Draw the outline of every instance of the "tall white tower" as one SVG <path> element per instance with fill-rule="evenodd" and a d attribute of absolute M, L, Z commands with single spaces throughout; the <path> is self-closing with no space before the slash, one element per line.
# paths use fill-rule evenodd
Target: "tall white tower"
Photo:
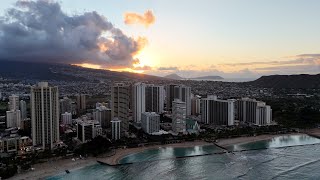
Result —
<path fill-rule="evenodd" d="M 41 146 L 45 149 L 52 149 L 55 143 L 59 141 L 59 96 L 58 87 L 50 87 L 47 82 L 41 82 L 36 86 L 31 87 L 31 116 L 32 134 L 33 146 Z"/>
<path fill-rule="evenodd" d="M 144 113 L 145 111 L 145 107 L 146 107 L 145 103 L 146 93 L 145 95 L 146 85 L 143 83 L 135 83 L 133 87 L 133 120 L 136 122 L 141 122 L 141 113 Z"/>

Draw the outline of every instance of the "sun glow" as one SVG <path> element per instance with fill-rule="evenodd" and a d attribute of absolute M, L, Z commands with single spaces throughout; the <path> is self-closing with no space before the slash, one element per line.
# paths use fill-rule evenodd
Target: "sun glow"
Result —
<path fill-rule="evenodd" d="M 144 73 L 144 70 L 137 70 L 129 68 L 121 68 L 117 69 L 108 69 L 112 71 L 123 72 L 127 72 L 136 73 L 140 73 L 138 74 Z"/>
<path fill-rule="evenodd" d="M 97 69 L 104 69 L 99 65 L 87 63 L 83 63 L 81 64 L 71 64 L 73 65 L 82 67 L 86 68 Z"/>
<path fill-rule="evenodd" d="M 155 57 L 152 53 L 147 50 L 149 49 L 144 49 L 144 50 L 139 52 L 138 54 L 134 56 L 134 58 L 139 59 L 139 63 L 138 64 L 134 64 L 134 67 L 141 67 L 146 66 L 155 67 L 157 63 L 157 61 Z"/>
<path fill-rule="evenodd" d="M 118 67 L 120 68 L 115 67 L 107 68 L 97 64 L 86 63 L 76 64 L 71 64 L 74 65 L 86 68 L 97 69 L 103 69 L 120 72 L 125 72 L 140 73 L 144 73 L 148 70 L 150 70 L 153 68 L 151 67 L 156 67 L 155 65 L 156 63 L 152 60 L 154 60 L 153 56 L 148 51 L 145 50 L 141 51 L 138 54 L 134 55 L 134 59 L 138 60 L 134 62 L 133 61 L 132 67 Z M 108 50 L 108 47 L 104 44 L 100 43 L 102 44 L 98 44 L 99 48 L 101 52 L 104 52 Z"/>
<path fill-rule="evenodd" d="M 71 64 L 73 65 L 82 67 L 86 68 L 97 69 L 102 69 L 114 71 L 121 72 L 127 72 L 138 73 L 142 73 L 145 71 L 143 70 L 137 70 L 130 68 L 113 68 L 109 69 L 107 68 L 103 68 L 99 65 L 86 63 L 81 63 L 83 64 Z M 134 65 L 134 67 L 140 67 L 140 65 Z"/>

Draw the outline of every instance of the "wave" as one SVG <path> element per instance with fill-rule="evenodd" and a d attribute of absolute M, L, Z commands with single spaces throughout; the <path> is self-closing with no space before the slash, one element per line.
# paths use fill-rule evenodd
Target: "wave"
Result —
<path fill-rule="evenodd" d="M 293 167 L 279 173 L 271 178 L 271 179 L 275 179 L 285 174 L 289 174 L 288 173 L 296 170 L 303 167 L 316 163 L 320 161 L 320 159 L 316 159 L 316 160 L 309 161 L 307 162 Z"/>

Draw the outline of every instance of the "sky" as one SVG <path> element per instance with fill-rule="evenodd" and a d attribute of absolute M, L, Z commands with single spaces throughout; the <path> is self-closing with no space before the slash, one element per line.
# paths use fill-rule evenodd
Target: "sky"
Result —
<path fill-rule="evenodd" d="M 316 0 L 303 1 L 299 0 L 175 0 L 76 0 L 44 1 L 48 4 L 56 3 L 60 6 L 59 15 L 64 23 L 57 22 L 55 26 L 36 28 L 30 26 L 35 19 L 31 20 L 24 17 L 32 17 L 32 11 L 44 16 L 47 10 L 54 7 L 35 1 L 36 7 L 31 8 L 31 4 L 15 6 L 16 0 L 0 0 L 0 10 L 0 48 L 9 50 L 0 52 L 0 56 L 10 59 L 44 59 L 43 61 L 51 61 L 81 65 L 94 68 L 102 68 L 120 71 L 124 70 L 161 76 L 174 73 L 186 78 L 209 75 L 219 75 L 226 78 L 256 78 L 263 75 L 282 74 L 315 74 L 320 73 L 320 20 L 320 1 Z M 18 26 L 16 22 L 22 22 L 28 38 L 17 36 L 11 32 L 17 32 Z M 23 17 L 18 17 L 17 13 L 9 13 L 10 20 L 5 18 L 10 8 L 31 12 Z M 44 17 L 41 22 L 46 22 L 46 18 L 53 23 L 59 18 Z M 30 48 L 39 46 L 41 50 L 30 53 Z M 94 10 L 99 18 L 99 22 L 94 14 L 88 14 Z M 79 20 L 78 24 L 74 24 L 71 18 Z M 24 48 L 30 41 L 34 45 Z M 107 23 L 102 26 L 100 21 Z M 54 33 L 49 29 L 56 29 Z M 22 44 L 18 48 L 15 44 Z M 35 39 L 40 43 L 34 43 Z M 22 54 L 18 58 L 16 54 Z M 84 41 L 89 43 L 83 45 Z M 8 41 L 13 42 L 8 45 Z M 80 28 L 85 26 L 84 30 Z"/>

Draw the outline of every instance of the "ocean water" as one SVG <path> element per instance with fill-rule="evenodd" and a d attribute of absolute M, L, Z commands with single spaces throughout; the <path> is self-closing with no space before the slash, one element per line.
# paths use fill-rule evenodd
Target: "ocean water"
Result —
<path fill-rule="evenodd" d="M 229 149 L 227 150 L 234 151 L 248 150 L 257 149 L 276 148 L 294 146 L 306 145 L 311 144 L 316 144 L 320 143 L 320 139 L 316 138 L 306 135 L 285 135 L 283 136 L 275 137 L 269 140 L 264 140 L 256 142 L 248 143 L 237 145 L 232 145 L 225 148 Z"/>
<path fill-rule="evenodd" d="M 88 180 L 95 179 L 168 179 L 320 179 L 320 143 L 319 139 L 304 135 L 293 135 L 275 138 L 269 141 L 263 141 L 227 147 L 236 150 L 243 150 L 265 148 L 270 149 L 253 150 L 223 154 L 219 154 L 186 158 L 174 159 L 174 157 L 212 153 L 221 151 L 218 147 L 212 146 L 199 146 L 192 148 L 163 148 L 145 151 L 125 157 L 119 161 L 123 163 L 130 162 L 136 162 L 132 164 L 113 167 L 105 166 L 98 164 L 75 170 L 71 170 L 69 174 L 63 173 L 46 179 L 52 180 L 61 179 L 69 179 L 73 180 L 84 179 Z M 158 160 L 159 158 L 164 160 Z"/>
<path fill-rule="evenodd" d="M 177 157 L 188 156 L 194 156 L 199 155 L 216 153 L 223 152 L 223 150 L 213 145 L 208 145 L 204 146 L 199 146 L 184 148 L 175 148 L 169 147 L 163 148 L 159 148 L 147 150 L 143 151 L 145 152 L 133 154 L 126 156 L 119 161 L 120 164 L 130 163 L 134 163 L 143 161 L 147 161 L 160 160 L 173 158 Z"/>

